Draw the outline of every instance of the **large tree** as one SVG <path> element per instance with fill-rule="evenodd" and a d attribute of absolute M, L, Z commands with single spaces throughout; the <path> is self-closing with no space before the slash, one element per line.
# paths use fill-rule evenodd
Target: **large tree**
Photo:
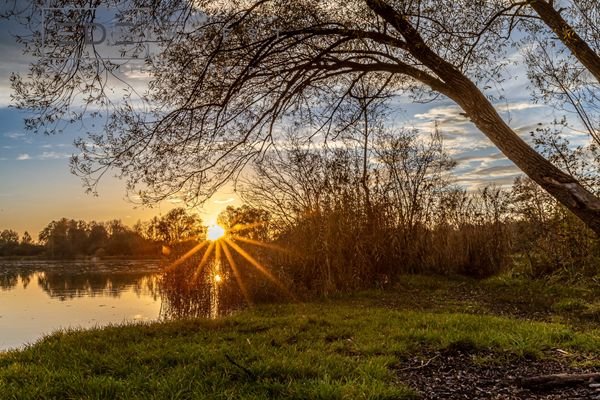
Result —
<path fill-rule="evenodd" d="M 586 70 L 598 79 L 598 46 L 594 36 L 578 34 L 575 29 L 599 14 L 597 1 L 573 0 L 562 10 L 551 0 L 490 0 L 468 1 L 440 0 L 352 0 L 325 2 L 314 0 L 151 1 L 126 1 L 127 9 L 118 14 L 131 25 L 131 39 L 147 33 L 150 26 L 160 51 L 146 60 L 151 78 L 148 94 L 141 96 L 144 106 L 132 100 L 133 89 L 120 106 L 110 108 L 111 117 L 104 134 L 91 136 L 92 141 L 78 141 L 84 155 L 73 159 L 74 170 L 87 178 L 91 187 L 106 170 L 114 167 L 127 177 L 130 189 L 138 190 L 146 201 L 155 201 L 177 193 L 190 201 L 210 194 L 225 181 L 236 175 L 245 164 L 278 142 L 277 132 L 294 123 L 302 123 L 308 134 L 332 135 L 334 116 L 343 109 L 357 83 L 366 77 L 379 84 L 374 96 L 405 93 L 422 102 L 442 95 L 454 101 L 483 133 L 525 173 L 596 232 L 600 234 L 600 200 L 583 187 L 575 178 L 559 169 L 531 147 L 503 120 L 482 88 L 489 80 L 498 79 L 506 49 L 522 21 L 539 21 L 543 33 L 572 53 Z M 69 32 L 75 40 L 67 40 L 47 29 L 66 19 L 95 22 L 97 1 L 82 1 L 83 9 L 45 15 L 46 35 L 25 39 L 31 52 L 45 52 L 25 79 L 15 75 L 13 83 L 19 107 L 37 109 L 38 115 L 26 122 L 35 130 L 64 119 L 76 120 L 85 115 L 81 108 L 72 108 L 76 99 L 111 107 L 111 100 L 107 94 L 110 73 L 119 78 L 117 65 L 97 56 L 95 49 L 84 45 L 85 30 L 73 29 Z"/>

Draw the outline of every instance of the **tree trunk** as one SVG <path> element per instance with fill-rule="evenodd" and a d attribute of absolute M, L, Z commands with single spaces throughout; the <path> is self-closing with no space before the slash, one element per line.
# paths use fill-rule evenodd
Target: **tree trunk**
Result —
<path fill-rule="evenodd" d="M 565 21 L 558 11 L 547 0 L 531 0 L 529 4 L 547 26 L 550 27 L 560 40 L 572 53 L 590 72 L 600 83 L 600 57 L 573 29 L 567 21 Z"/>
<path fill-rule="evenodd" d="M 474 84 L 467 77 L 461 76 L 451 84 L 453 89 L 448 94 L 467 114 L 475 125 L 520 169 L 578 217 L 600 237 L 600 200 L 581 185 L 576 179 L 560 170 L 537 152 L 506 124 L 489 101 Z"/>
<path fill-rule="evenodd" d="M 578 217 L 600 237 L 600 199 L 587 190 L 573 177 L 563 172 L 538 153 L 504 122 L 492 104 L 472 81 L 453 65 L 433 51 L 406 17 L 397 11 L 385 0 L 365 0 L 371 9 L 394 27 L 405 38 L 407 49 L 411 55 L 443 80 L 434 89 L 454 100 L 466 113 L 477 127 L 520 169 Z M 547 7 L 553 8 L 543 0 L 532 0 L 531 5 L 540 6 L 545 12 Z M 418 79 L 425 84 L 435 78 L 425 73 L 431 79 L 427 80 L 413 74 L 413 78 Z M 569 35 L 572 46 L 575 42 L 573 36 Z M 593 67 L 596 62 L 586 59 Z M 574 46 L 579 52 L 581 46 Z"/>

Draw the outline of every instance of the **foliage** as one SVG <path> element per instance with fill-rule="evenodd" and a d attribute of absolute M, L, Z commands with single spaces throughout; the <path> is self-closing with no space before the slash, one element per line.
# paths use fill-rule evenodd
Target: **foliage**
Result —
<path fill-rule="evenodd" d="M 64 218 L 50 222 L 39 234 L 39 244 L 34 244 L 29 233 L 25 232 L 19 245 L 18 233 L 11 230 L 5 230 L 0 235 L 0 255 L 27 255 L 34 254 L 38 255 L 43 252 L 48 256 L 54 258 L 68 258 L 80 256 L 159 256 L 161 248 L 160 244 L 173 245 L 180 243 L 185 247 L 190 241 L 200 239 L 204 234 L 204 228 L 199 217 L 194 213 L 189 213 L 185 208 L 174 208 L 165 215 L 160 217 L 155 217 L 147 222 L 138 221 L 132 229 L 118 220 L 104 222 L 76 220 Z"/>
<path fill-rule="evenodd" d="M 240 190 L 245 200 L 257 207 L 271 210 L 274 242 L 286 249 L 287 253 L 273 253 L 267 263 L 288 278 L 296 290 L 323 293 L 391 284 L 399 274 L 410 272 L 462 273 L 482 277 L 499 272 L 509 264 L 510 244 L 508 229 L 508 195 L 502 190 L 491 186 L 470 194 L 453 186 L 450 173 L 455 164 L 444 149 L 440 133 L 436 131 L 429 138 L 414 130 L 391 133 L 381 129 L 369 134 L 372 145 L 361 141 L 359 145 L 338 146 L 333 149 L 306 146 L 292 140 L 284 151 L 270 154 L 257 162 L 251 179 L 246 180 Z"/>
<path fill-rule="evenodd" d="M 513 186 L 511 211 L 515 219 L 515 249 L 517 268 L 532 276 L 541 277 L 555 274 L 570 279 L 580 279 L 586 277 L 593 277 L 600 274 L 600 242 L 597 236 L 534 182 L 522 176 L 516 180 Z M 597 144 L 592 141 L 584 145 L 573 146 L 562 134 L 568 128 L 564 119 L 559 121 L 554 121 L 551 127 L 538 127 L 532 135 L 536 148 L 547 157 L 581 182 L 593 193 L 600 193 L 600 182 L 597 168 L 600 157 Z"/>
<path fill-rule="evenodd" d="M 30 235 L 26 230 L 20 240 L 17 232 L 9 229 L 6 229 L 0 232 L 0 256 L 11 256 L 15 255 L 20 256 L 27 256 L 40 254 L 43 250 L 41 246 L 34 244 Z"/>
<path fill-rule="evenodd" d="M 57 221 L 52 221 L 40 232 L 39 237 L 40 242 L 44 247 L 46 255 L 53 258 L 67 258 L 84 255 L 98 255 L 141 256 L 158 255 L 158 249 L 155 243 L 144 238 L 118 220 L 109 221 L 104 223 L 79 221 L 63 218 Z"/>
<path fill-rule="evenodd" d="M 239 207 L 229 206 L 219 214 L 216 222 L 226 230 L 237 236 L 242 236 L 257 241 L 261 241 L 265 242 L 269 240 L 270 227 L 269 224 L 271 217 L 270 213 L 263 208 L 252 207 L 246 204 Z"/>
<path fill-rule="evenodd" d="M 526 178 L 520 178 L 515 181 L 512 194 L 513 198 L 512 209 L 517 219 L 514 223 L 515 237 L 516 268 L 535 277 L 543 277 L 555 274 L 571 279 L 597 276 L 600 272 L 599 266 L 600 256 L 600 243 L 596 235 L 591 231 L 567 210 L 558 204 L 533 182 Z"/>
<path fill-rule="evenodd" d="M 202 221 L 196 213 L 189 213 L 185 208 L 179 207 L 171 210 L 163 216 L 159 217 L 155 217 L 139 229 L 144 232 L 147 238 L 167 244 L 172 244 L 189 240 L 199 240 L 204 234 L 204 228 L 202 225 Z"/>

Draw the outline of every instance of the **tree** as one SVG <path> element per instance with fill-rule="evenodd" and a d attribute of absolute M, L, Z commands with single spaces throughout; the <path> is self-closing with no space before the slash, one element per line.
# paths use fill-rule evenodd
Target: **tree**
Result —
<path fill-rule="evenodd" d="M 219 214 L 217 222 L 227 230 L 231 231 L 236 236 L 242 236 L 257 241 L 266 242 L 270 239 L 269 230 L 270 214 L 265 210 L 245 205 L 238 207 L 229 206 Z"/>
<path fill-rule="evenodd" d="M 94 254 L 101 249 L 104 249 L 108 242 L 109 237 L 108 233 L 104 224 L 93 221 L 88 224 L 89 230 L 88 238 L 87 249 L 90 254 Z"/>
<path fill-rule="evenodd" d="M 29 231 L 25 231 L 22 237 L 21 242 L 22 245 L 28 245 L 33 244 L 33 240 L 31 236 L 28 232 Z"/>
<path fill-rule="evenodd" d="M 54 257 L 72 256 L 72 251 L 68 242 L 67 236 L 68 226 L 68 221 L 65 217 L 60 220 L 50 222 L 39 234 L 39 241 L 44 245 L 49 256 Z"/>
<path fill-rule="evenodd" d="M 529 2 L 528 8 L 532 13 L 522 24 L 527 35 L 522 41 L 530 79 L 532 83 L 534 100 L 550 104 L 569 115 L 574 115 L 579 122 L 577 129 L 587 132 L 595 146 L 600 145 L 600 74 L 600 57 L 598 53 L 600 42 L 600 29 L 596 26 L 600 9 L 598 2 L 586 0 L 558 2 L 536 0 Z M 574 56 L 580 63 L 573 61 Z M 562 121 L 565 126 L 567 121 Z"/>
<path fill-rule="evenodd" d="M 6 229 L 0 232 L 0 255 L 12 255 L 19 246 L 19 237 L 17 232 L 10 229 Z"/>
<path fill-rule="evenodd" d="M 456 162 L 450 158 L 444 149 L 441 133 L 436 129 L 427 141 L 419 139 L 416 131 L 403 131 L 399 133 L 393 133 L 387 132 L 379 137 L 376 153 L 379 160 L 384 167 L 382 169 L 383 179 L 385 183 L 385 192 L 394 199 L 392 203 L 399 222 L 409 230 L 413 229 L 417 224 L 425 225 L 430 222 L 431 213 L 440 197 L 440 193 L 450 185 L 447 173 L 455 167 Z"/>
<path fill-rule="evenodd" d="M 151 220 L 146 230 L 148 237 L 170 244 L 182 241 L 197 239 L 205 232 L 202 226 L 202 221 L 198 215 L 194 213 L 188 213 L 185 208 L 178 207 L 171 210 L 165 215 L 159 218 L 155 217 Z"/>
<path fill-rule="evenodd" d="M 597 2 L 592 0 L 574 1 L 566 8 L 556 9 L 554 0 L 530 0 L 522 3 L 521 4 L 530 6 L 540 18 L 543 23 L 553 31 L 557 37 L 592 75 L 600 83 L 600 56 L 597 52 L 598 41 L 600 38 L 600 31 L 597 25 L 597 20 L 594 21 L 593 16 L 598 16 L 599 6 Z M 581 15 L 579 21 L 584 34 L 588 36 L 589 44 L 576 30 L 573 25 L 566 20 L 562 15 L 565 11 Z"/>
<path fill-rule="evenodd" d="M 152 3 L 147 18 L 132 27 L 132 35 L 141 35 L 149 25 L 161 43 L 159 55 L 148 60 L 152 77 L 149 94 L 143 98 L 152 109 L 136 106 L 131 89 L 123 105 L 113 109 L 104 135 L 91 135 L 91 141 L 81 140 L 77 143 L 85 155 L 73 158 L 73 170 L 84 177 L 89 188 L 93 190 L 98 178 L 111 168 L 119 169 L 128 179 L 129 189 L 138 190 L 144 201 L 151 202 L 179 193 L 190 202 L 205 197 L 276 142 L 276 132 L 289 121 L 301 121 L 313 130 L 328 135 L 333 117 L 347 102 L 355 86 L 366 76 L 378 83 L 378 92 L 411 93 L 416 100 L 430 99 L 440 94 L 454 101 L 481 132 L 532 179 L 595 231 L 600 234 L 600 200 L 573 178 L 540 155 L 503 120 L 478 84 L 497 78 L 498 65 L 518 21 L 531 17 L 522 11 L 532 9 L 592 75 L 597 76 L 598 57 L 589 41 L 577 35 L 550 0 L 464 2 L 431 0 L 360 0 L 326 3 L 313 0 L 232 2 L 225 4 L 214 1 L 191 2 L 174 0 Z M 29 79 L 13 78 L 18 107 L 38 110 L 38 116 L 26 121 L 34 130 L 62 119 L 77 120 L 84 114 L 70 106 L 78 98 L 105 106 L 112 104 L 106 93 L 106 74 L 116 73 L 117 65 L 94 56 L 85 47 L 85 30 L 66 44 L 59 37 L 47 31 L 42 45 L 41 38 L 23 39 L 34 54 L 44 44 L 52 57 L 41 58 L 32 68 Z M 93 22 L 96 14 L 88 8 L 70 13 L 85 22 Z M 577 18 L 582 19 L 598 9 L 597 2 L 586 2 L 587 8 Z M 130 9 L 149 5 L 144 1 L 130 1 Z M 49 15 L 45 20 L 47 26 L 60 17 Z M 120 18 L 132 16 L 125 11 Z"/>
<path fill-rule="evenodd" d="M 17 232 L 13 230 L 9 229 L 4 229 L 0 234 L 0 243 L 7 245 L 18 245 L 19 243 L 19 237 Z"/>

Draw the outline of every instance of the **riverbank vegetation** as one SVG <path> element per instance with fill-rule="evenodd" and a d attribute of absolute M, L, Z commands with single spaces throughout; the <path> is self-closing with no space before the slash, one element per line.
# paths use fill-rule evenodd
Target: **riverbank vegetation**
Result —
<path fill-rule="evenodd" d="M 305 303 L 264 305 L 217 320 L 186 319 L 167 322 L 55 333 L 24 349 L 0 355 L 0 397 L 26 399 L 53 398 L 97 398 L 132 399 L 195 398 L 228 399 L 240 398 L 403 399 L 417 398 L 418 393 L 427 398 L 429 389 L 415 376 L 440 372 L 441 364 L 460 359 L 463 370 L 472 364 L 479 373 L 465 374 L 458 389 L 472 398 L 488 398 L 483 390 L 500 390 L 518 397 L 537 398 L 535 394 L 518 388 L 514 380 L 526 364 L 528 374 L 556 371 L 588 371 L 600 368 L 600 332 L 598 328 L 600 309 L 593 287 L 549 284 L 506 276 L 477 281 L 471 279 L 418 276 L 402 276 L 390 291 L 372 290 Z M 502 374 L 494 381 L 482 379 L 488 370 Z"/>
<path fill-rule="evenodd" d="M 230 304 L 243 302 L 243 292 L 256 301 L 288 301 L 290 297 L 281 285 L 298 298 L 307 299 L 317 296 L 368 289 L 393 287 L 405 274 L 459 275 L 481 279 L 506 273 L 542 281 L 597 282 L 600 276 L 600 243 L 594 233 L 530 179 L 518 176 L 511 187 L 485 186 L 475 190 L 467 190 L 456 185 L 452 172 L 456 165 L 445 150 L 440 136 L 422 137 L 413 131 L 391 136 L 381 132 L 370 138 L 378 144 L 375 149 L 338 146 L 334 149 L 313 148 L 290 141 L 286 151 L 265 157 L 255 165 L 252 179 L 244 182 L 239 191 L 249 205 L 227 208 L 218 220 L 230 232 L 227 237 L 247 249 L 255 261 L 246 257 L 220 258 L 219 277 L 229 278 L 219 282 L 220 294 L 231 299 Z M 204 249 L 167 272 L 164 279 L 168 304 L 178 304 L 173 314 L 205 314 L 211 303 L 210 287 L 215 274 L 212 267 L 198 268 L 206 262 Z M 587 176 L 589 165 L 580 157 L 566 143 L 549 145 L 543 132 L 536 136 L 540 151 L 551 153 L 558 148 L 571 172 Z M 592 191 L 600 189 L 596 176 L 592 174 L 585 180 Z M 280 284 L 255 268 L 256 261 L 270 271 Z M 186 253 L 185 246 L 171 255 L 173 262 Z M 240 276 L 244 287 L 240 286 L 236 276 Z"/>

